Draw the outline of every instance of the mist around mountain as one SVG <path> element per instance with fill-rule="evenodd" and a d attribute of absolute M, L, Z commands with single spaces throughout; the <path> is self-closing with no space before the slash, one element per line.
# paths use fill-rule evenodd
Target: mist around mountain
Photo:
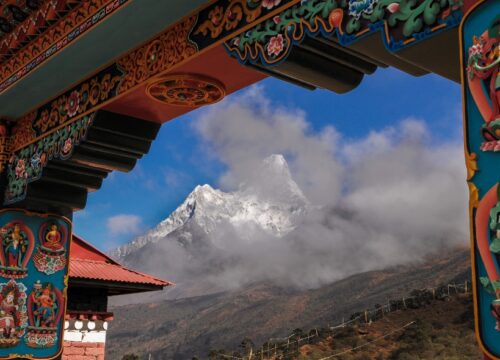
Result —
<path fill-rule="evenodd" d="M 247 278 L 240 267 L 247 253 L 253 261 L 258 255 L 254 252 L 264 246 L 280 246 L 279 242 L 288 234 L 292 232 L 313 208 L 291 176 L 286 160 L 280 155 L 273 155 L 264 159 L 255 174 L 255 178 L 250 178 L 234 192 L 224 192 L 207 185 L 197 186 L 186 199 L 170 216 L 144 235 L 113 251 L 111 255 L 129 266 L 171 279 L 179 285 L 167 293 L 168 298 L 200 295 L 229 289 L 258 280 L 251 277 L 253 271 L 249 272 Z"/>
<path fill-rule="evenodd" d="M 275 154 L 264 159 L 235 191 L 223 191 L 207 185 L 197 186 L 174 212 L 154 228 L 131 242 L 114 250 L 110 255 L 129 266 L 170 280 L 178 284 L 164 293 L 149 294 L 139 297 L 119 299 L 114 303 L 123 304 L 133 301 L 155 301 L 160 297 L 169 299 L 203 295 L 241 288 L 253 283 L 267 282 L 304 289 L 318 287 L 357 273 L 420 261 L 425 257 L 458 245 L 462 236 L 462 229 L 456 225 L 458 220 L 448 214 L 438 205 L 427 214 L 411 212 L 415 194 L 409 194 L 409 199 L 392 199 L 395 203 L 381 212 L 377 204 L 364 203 L 359 199 L 364 190 L 356 192 L 350 191 L 334 205 L 317 205 L 310 202 L 295 180 L 284 156 Z M 406 205 L 406 214 L 393 211 L 399 200 Z M 444 219 L 437 224 L 432 217 L 432 213 Z"/>

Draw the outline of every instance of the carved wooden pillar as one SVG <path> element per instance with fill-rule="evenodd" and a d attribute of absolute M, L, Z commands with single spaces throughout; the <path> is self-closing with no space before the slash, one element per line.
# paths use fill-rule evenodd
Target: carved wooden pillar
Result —
<path fill-rule="evenodd" d="M 99 111 L 68 119 L 68 110 L 80 95 L 74 93 L 67 100 L 63 118 L 48 114 L 61 110 L 59 104 L 50 111 L 40 110 L 12 124 L 0 123 L 0 359 L 59 359 L 62 355 L 67 297 L 69 252 L 72 235 L 71 217 L 74 211 L 85 207 L 88 192 L 98 190 L 107 174 L 114 170 L 129 171 L 143 154 L 147 153 L 161 125 L 106 111 Z M 85 350 L 87 355 L 103 356 L 104 345 L 93 340 L 94 347 Z M 98 339 L 103 336 L 103 331 L 97 331 Z M 82 97 L 87 96 L 83 90 Z"/>
<path fill-rule="evenodd" d="M 464 112 L 465 151 L 470 195 L 470 219 L 472 264 L 474 287 L 474 301 L 477 337 L 486 359 L 500 359 L 500 185 L 500 76 L 499 72 L 500 62 L 500 2 L 493 0 L 484 0 L 472 6 L 464 17 L 460 31 L 461 41 L 462 73 Z"/>

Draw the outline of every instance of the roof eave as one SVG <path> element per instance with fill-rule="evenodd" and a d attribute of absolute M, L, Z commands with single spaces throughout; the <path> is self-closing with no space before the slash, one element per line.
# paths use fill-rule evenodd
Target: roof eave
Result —
<path fill-rule="evenodd" d="M 78 278 L 70 277 L 69 283 L 70 287 L 83 287 L 102 288 L 108 290 L 108 296 L 122 295 L 154 291 L 162 291 L 165 287 L 174 285 L 170 283 L 162 284 L 135 283 L 114 281 L 104 280 L 90 279 Z"/>

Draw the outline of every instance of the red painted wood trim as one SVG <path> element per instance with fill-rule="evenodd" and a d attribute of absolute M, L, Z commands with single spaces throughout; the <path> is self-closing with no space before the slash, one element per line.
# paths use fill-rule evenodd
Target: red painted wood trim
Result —
<path fill-rule="evenodd" d="M 462 9 L 464 14 L 475 4 L 479 2 L 479 0 L 464 0 L 463 3 Z"/>

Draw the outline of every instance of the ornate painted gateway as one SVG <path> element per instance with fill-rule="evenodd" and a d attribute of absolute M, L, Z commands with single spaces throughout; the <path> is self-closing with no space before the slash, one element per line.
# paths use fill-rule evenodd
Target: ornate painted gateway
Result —
<path fill-rule="evenodd" d="M 500 66 L 500 3 L 496 1 L 484 1 L 473 8 L 465 17 L 461 29 L 463 76 L 464 123 L 466 154 L 470 195 L 470 208 L 473 268 L 475 284 L 475 296 L 476 327 L 481 345 L 486 353 L 492 356 L 500 357 L 500 188 L 500 157 Z"/>
<path fill-rule="evenodd" d="M 26 359 L 44 359 L 57 357 L 62 352 L 63 332 L 67 298 L 69 246 L 71 235 L 71 222 L 63 217 L 29 213 L 18 210 L 5 210 L 0 213 L 0 359 L 18 359 L 20 353 Z"/>
<path fill-rule="evenodd" d="M 130 171 L 151 146 L 162 124 L 194 109 L 218 102 L 225 96 L 269 76 L 312 90 L 322 88 L 338 93 L 350 92 L 379 67 L 394 67 L 416 77 L 434 73 L 464 86 L 465 129 L 474 269 L 477 329 L 484 352 L 492 359 L 500 359 L 500 174 L 495 170 L 500 164 L 500 2 L 496 0 L 101 0 L 0 0 L 0 359 L 19 358 L 53 359 L 59 357 L 66 296 L 66 277 L 68 265 L 72 213 L 85 207 L 88 193 L 99 189 L 107 175 L 113 171 Z"/>

